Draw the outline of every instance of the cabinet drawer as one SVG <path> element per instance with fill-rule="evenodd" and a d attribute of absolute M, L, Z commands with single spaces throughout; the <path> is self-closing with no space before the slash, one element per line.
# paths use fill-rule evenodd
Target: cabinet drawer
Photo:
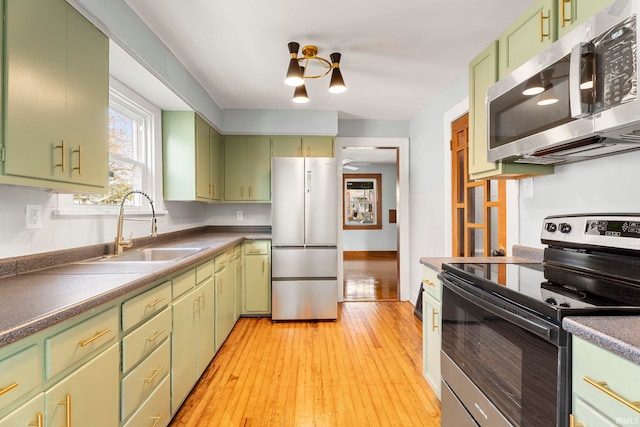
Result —
<path fill-rule="evenodd" d="M 169 304 L 171 300 L 171 290 L 170 286 L 171 282 L 166 282 L 123 303 L 122 312 L 123 331 L 126 332 L 132 327 L 159 312 Z"/>
<path fill-rule="evenodd" d="M 158 387 L 144 403 L 124 425 L 123 427 L 166 427 L 169 423 L 171 419 L 170 408 L 170 384 L 169 377 L 166 377 Z"/>
<path fill-rule="evenodd" d="M 195 270 L 193 269 L 184 273 L 173 278 L 172 281 L 173 299 L 175 299 L 182 295 L 188 291 L 195 288 L 196 279 Z"/>
<path fill-rule="evenodd" d="M 244 243 L 244 253 L 249 255 L 262 254 L 268 254 L 269 242 L 265 241 L 250 241 Z"/>
<path fill-rule="evenodd" d="M 104 345 L 112 342 L 118 335 L 119 329 L 119 312 L 118 307 L 114 307 L 102 313 L 88 319 L 58 334 L 46 339 L 45 343 L 46 355 L 46 378 L 49 379 L 83 358 L 91 354 Z"/>
<path fill-rule="evenodd" d="M 41 361 L 37 345 L 33 345 L 29 347 L 1 360 L 0 361 L 0 411 L 21 397 L 35 389 L 42 382 Z"/>
<path fill-rule="evenodd" d="M 441 301 L 442 288 L 442 284 L 439 278 L 437 277 L 438 273 L 433 269 L 424 265 L 423 270 L 423 276 L 422 281 L 423 287 L 426 292 L 433 297 L 439 302 Z"/>
<path fill-rule="evenodd" d="M 209 261 L 196 267 L 196 283 L 199 284 L 203 282 L 207 279 L 213 276 L 214 272 L 214 261 Z"/>
<path fill-rule="evenodd" d="M 573 367 L 572 372 L 573 398 L 574 404 L 579 397 L 589 403 L 598 411 L 612 419 L 640 419 L 640 414 L 622 403 L 623 399 L 629 402 L 635 402 L 640 401 L 640 389 L 635 379 L 640 378 L 640 366 L 601 347 L 577 337 L 573 336 Z M 606 383 L 607 390 L 616 396 L 610 395 L 593 384 L 589 383 L 586 379 L 599 383 Z"/>
<path fill-rule="evenodd" d="M 171 310 L 167 308 L 162 312 L 133 331 L 124 337 L 122 341 L 123 345 L 122 352 L 122 369 L 125 373 L 147 354 L 148 354 L 164 340 L 171 332 Z"/>
<path fill-rule="evenodd" d="M 151 354 L 138 366 L 122 380 L 122 420 L 126 419 L 145 398 L 150 394 L 169 372 L 170 364 L 170 341 L 167 340 Z"/>
<path fill-rule="evenodd" d="M 224 268 L 228 267 L 231 260 L 227 253 L 225 253 L 217 256 L 216 256 L 214 261 L 215 263 L 215 272 L 217 273 L 224 269 Z"/>

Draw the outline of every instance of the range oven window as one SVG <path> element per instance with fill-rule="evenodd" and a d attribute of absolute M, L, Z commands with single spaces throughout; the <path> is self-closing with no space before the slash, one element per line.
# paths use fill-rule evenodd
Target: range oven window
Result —
<path fill-rule="evenodd" d="M 499 317 L 443 286 L 442 349 L 514 426 L 555 426 L 558 401 L 558 347 L 534 334 Z"/>

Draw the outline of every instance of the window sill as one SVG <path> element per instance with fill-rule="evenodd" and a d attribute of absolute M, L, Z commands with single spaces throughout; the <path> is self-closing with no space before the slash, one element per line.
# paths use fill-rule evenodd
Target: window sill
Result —
<path fill-rule="evenodd" d="M 71 208 L 55 209 L 52 211 L 52 215 L 58 217 L 117 217 L 119 214 L 119 207 L 84 207 L 82 208 Z M 152 211 L 148 209 L 132 207 L 125 207 L 125 214 L 127 217 L 138 216 L 146 216 L 150 217 L 152 215 Z M 156 217 L 167 215 L 168 211 L 164 210 L 160 211 L 156 210 L 155 213 Z"/>

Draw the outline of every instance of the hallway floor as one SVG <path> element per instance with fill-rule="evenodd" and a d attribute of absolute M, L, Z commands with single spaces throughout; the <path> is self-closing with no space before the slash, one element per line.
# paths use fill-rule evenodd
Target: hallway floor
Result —
<path fill-rule="evenodd" d="M 344 301 L 398 301 L 398 263 L 397 256 L 381 255 L 372 254 L 362 259 L 344 259 Z"/>

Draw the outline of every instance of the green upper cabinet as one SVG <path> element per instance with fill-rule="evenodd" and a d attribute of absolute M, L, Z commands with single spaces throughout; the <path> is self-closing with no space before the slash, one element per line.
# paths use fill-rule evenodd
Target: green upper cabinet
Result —
<path fill-rule="evenodd" d="M 105 191 L 108 184 L 108 38 L 63 0 L 6 0 L 4 28 L 4 73 L 5 89 L 3 174 L 0 178 L 1 183 L 38 186 L 54 189 L 88 191 Z"/>
<path fill-rule="evenodd" d="M 269 137 L 255 136 L 227 136 L 224 141 L 225 165 L 225 197 L 225 201 L 270 201 L 271 155 L 271 142 Z"/>
<path fill-rule="evenodd" d="M 558 0 L 558 36 L 559 38 L 571 31 L 574 27 L 612 3 L 612 0 Z"/>
<path fill-rule="evenodd" d="M 223 201 L 224 179 L 224 144 L 222 136 L 211 127 L 209 131 L 210 155 L 210 171 L 211 193 L 211 198 L 216 201 Z"/>
<path fill-rule="evenodd" d="M 334 157 L 334 138 L 330 136 L 280 136 L 271 138 L 272 144 L 272 157 Z"/>
<path fill-rule="evenodd" d="M 557 0 L 539 0 L 532 6 L 516 21 L 505 30 L 499 37 L 500 58 L 499 63 L 499 78 L 504 77 L 545 48 L 551 45 L 557 38 Z"/>
<path fill-rule="evenodd" d="M 204 119 L 194 112 L 190 111 L 163 111 L 162 115 L 163 129 L 163 176 L 164 198 L 168 200 L 195 200 L 208 202 L 221 199 L 220 190 L 219 178 L 222 155 L 220 151 L 220 136 Z"/>
<path fill-rule="evenodd" d="M 471 179 L 480 179 L 492 177 L 515 178 L 531 175 L 553 173 L 553 166 L 509 163 L 501 162 L 491 162 L 487 160 L 488 137 L 486 101 L 487 89 L 497 81 L 498 69 L 498 42 L 494 41 L 471 61 L 469 68 L 469 159 L 468 168 Z"/>

